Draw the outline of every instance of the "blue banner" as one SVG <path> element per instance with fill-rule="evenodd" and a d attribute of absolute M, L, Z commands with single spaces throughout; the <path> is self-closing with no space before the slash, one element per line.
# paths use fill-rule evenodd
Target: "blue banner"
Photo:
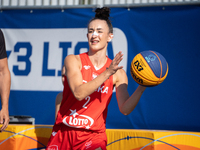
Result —
<path fill-rule="evenodd" d="M 115 94 L 114 92 L 109 108 L 106 126 L 110 128 L 135 129 L 149 129 L 172 130 L 195 131 L 200 131 L 199 109 L 200 103 L 199 96 L 200 72 L 199 68 L 200 46 L 200 6 L 168 6 L 164 7 L 116 8 L 111 8 L 112 23 L 114 28 L 114 39 L 109 43 L 107 53 L 109 58 L 113 59 L 116 53 L 120 51 L 124 52 L 124 58 L 121 63 L 127 73 L 129 82 L 128 91 L 130 96 L 139 85 L 131 78 L 130 69 L 131 62 L 135 55 L 142 51 L 151 50 L 156 51 L 163 55 L 167 61 L 169 66 L 169 72 L 167 77 L 163 83 L 154 87 L 147 88 L 137 106 L 130 115 L 126 116 L 122 115 L 119 111 Z M 0 12 L 0 26 L 5 36 L 9 67 L 11 74 L 11 90 L 9 104 L 9 109 L 10 115 L 29 115 L 35 118 L 35 124 L 54 124 L 55 118 L 55 100 L 56 96 L 63 88 L 61 80 L 61 69 L 65 57 L 70 54 L 78 54 L 88 50 L 87 37 L 86 38 L 88 21 L 94 16 L 94 8 L 80 8 L 78 9 L 66 9 L 62 11 L 58 9 L 8 10 Z"/>

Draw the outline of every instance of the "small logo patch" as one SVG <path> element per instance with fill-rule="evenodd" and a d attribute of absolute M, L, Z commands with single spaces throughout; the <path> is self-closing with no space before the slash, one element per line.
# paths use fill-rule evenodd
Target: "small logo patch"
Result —
<path fill-rule="evenodd" d="M 154 61 L 156 58 L 156 56 L 151 54 L 147 57 L 145 57 L 146 60 L 149 64 L 150 61 Z"/>
<path fill-rule="evenodd" d="M 52 145 L 48 147 L 47 150 L 58 150 L 58 146 L 56 145 Z"/>
<path fill-rule="evenodd" d="M 57 133 L 58 132 L 52 132 L 52 136 L 55 136 Z"/>
<path fill-rule="evenodd" d="M 83 66 L 85 69 L 86 70 L 90 69 L 91 66 L 87 65 L 88 66 L 85 65 Z"/>
<path fill-rule="evenodd" d="M 92 141 L 88 141 L 90 142 L 86 142 L 85 146 L 86 148 L 87 149 L 91 147 L 92 143 Z"/>
<path fill-rule="evenodd" d="M 92 76 L 92 80 L 96 78 L 96 77 L 99 75 L 93 72 Z"/>

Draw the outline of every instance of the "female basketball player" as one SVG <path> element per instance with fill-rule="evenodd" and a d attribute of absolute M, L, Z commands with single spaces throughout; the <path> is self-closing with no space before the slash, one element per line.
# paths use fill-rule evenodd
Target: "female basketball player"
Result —
<path fill-rule="evenodd" d="M 65 59 L 64 64 L 66 68 L 66 75 L 67 79 L 64 84 L 63 98 L 52 133 L 51 137 L 47 146 L 47 150 L 55 149 L 62 150 L 106 150 L 107 140 L 105 130 L 106 130 L 105 126 L 107 113 L 107 108 L 111 98 L 114 85 L 116 88 L 116 93 L 119 109 L 124 115 L 129 115 L 136 106 L 140 98 L 146 87 L 141 86 L 139 85 L 135 92 L 130 97 L 127 90 L 128 81 L 126 73 L 119 64 L 123 58 L 122 52 L 119 52 L 111 61 L 106 55 L 108 42 L 113 38 L 113 28 L 109 18 L 110 9 L 105 7 L 101 8 L 97 8 L 95 17 L 89 22 L 87 35 L 89 46 L 89 52 L 77 55 L 68 55 Z"/>

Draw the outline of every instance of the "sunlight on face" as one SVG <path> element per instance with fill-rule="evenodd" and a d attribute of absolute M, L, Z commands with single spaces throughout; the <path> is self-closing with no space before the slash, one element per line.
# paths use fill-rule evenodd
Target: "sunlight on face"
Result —
<path fill-rule="evenodd" d="M 88 26 L 88 34 L 87 34 L 89 45 L 91 50 L 97 50 L 106 49 L 107 47 L 108 42 L 111 40 L 111 34 L 113 33 L 109 33 L 109 28 L 105 20 L 96 19 L 91 22 L 90 23 Z"/>

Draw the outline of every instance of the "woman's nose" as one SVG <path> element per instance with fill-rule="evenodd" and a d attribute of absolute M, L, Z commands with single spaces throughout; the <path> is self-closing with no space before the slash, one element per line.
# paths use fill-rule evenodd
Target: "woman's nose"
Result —
<path fill-rule="evenodd" d="M 93 36 L 98 36 L 99 35 L 95 30 L 92 35 Z"/>

